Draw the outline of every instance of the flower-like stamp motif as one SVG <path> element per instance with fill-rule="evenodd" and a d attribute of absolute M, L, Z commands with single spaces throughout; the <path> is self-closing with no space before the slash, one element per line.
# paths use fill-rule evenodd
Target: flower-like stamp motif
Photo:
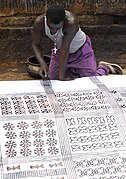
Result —
<path fill-rule="evenodd" d="M 3 126 L 4 130 L 5 130 L 9 131 L 14 129 L 15 128 L 14 124 L 10 123 L 5 123 Z"/>
<path fill-rule="evenodd" d="M 25 148 L 30 147 L 31 146 L 31 142 L 30 141 L 26 139 L 27 140 L 23 140 L 20 142 L 20 146 L 24 147 Z"/>
<path fill-rule="evenodd" d="M 12 131 L 9 131 L 5 134 L 6 138 L 10 139 L 14 139 L 18 136 L 17 135 L 16 133 Z"/>
<path fill-rule="evenodd" d="M 5 151 L 5 155 L 8 157 L 15 157 L 17 154 L 16 150 L 11 148 L 12 149 L 9 149 Z"/>
<path fill-rule="evenodd" d="M 39 121 L 33 121 L 31 125 L 34 129 L 38 129 L 42 128 L 42 123 Z"/>
<path fill-rule="evenodd" d="M 32 134 L 35 138 L 39 138 L 43 137 L 43 132 L 40 130 L 36 130 L 32 132 L 34 133 Z"/>
<path fill-rule="evenodd" d="M 54 138 L 48 138 L 46 142 L 46 144 L 50 145 L 48 146 L 53 146 L 57 145 L 57 140 Z"/>
<path fill-rule="evenodd" d="M 34 149 L 34 153 L 38 156 L 43 156 L 45 154 L 45 150 L 43 148 L 39 147 L 38 147 Z"/>
<path fill-rule="evenodd" d="M 34 146 L 38 147 L 42 147 L 44 145 L 44 141 L 41 139 L 36 139 L 33 143 Z"/>
<path fill-rule="evenodd" d="M 50 129 L 46 130 L 46 136 L 51 137 L 57 136 L 56 135 L 56 131 L 53 129 Z"/>
<path fill-rule="evenodd" d="M 17 127 L 22 130 L 26 130 L 28 128 L 28 124 L 26 122 L 22 121 L 21 122 L 17 124 Z"/>
<path fill-rule="evenodd" d="M 6 142 L 5 147 L 9 149 L 15 148 L 17 144 L 16 143 L 15 141 L 10 140 Z"/>
<path fill-rule="evenodd" d="M 30 134 L 31 135 L 29 131 L 24 131 L 20 132 L 20 137 L 26 139 L 30 138 Z"/>
<path fill-rule="evenodd" d="M 44 123 L 44 127 L 45 126 L 49 128 L 55 127 L 54 126 L 54 121 L 52 120 L 47 119 Z"/>
<path fill-rule="evenodd" d="M 56 147 L 49 147 L 48 149 L 48 153 L 52 155 L 55 155 L 59 153 L 59 149 Z"/>
<path fill-rule="evenodd" d="M 32 152 L 31 149 L 27 148 L 23 148 L 20 150 L 20 154 L 22 154 L 24 156 L 30 156 Z"/>

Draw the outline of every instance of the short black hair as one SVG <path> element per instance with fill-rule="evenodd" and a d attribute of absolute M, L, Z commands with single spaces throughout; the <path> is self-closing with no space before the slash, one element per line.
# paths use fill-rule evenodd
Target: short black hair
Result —
<path fill-rule="evenodd" d="M 51 5 L 47 10 L 46 15 L 47 19 L 51 19 L 49 20 L 54 24 L 58 24 L 65 19 L 65 10 L 62 6 L 58 5 L 54 4 L 56 5 Z"/>

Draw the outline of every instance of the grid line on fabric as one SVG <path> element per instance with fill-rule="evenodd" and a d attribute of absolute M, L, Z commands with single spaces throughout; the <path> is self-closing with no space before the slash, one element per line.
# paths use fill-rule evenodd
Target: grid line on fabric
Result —
<path fill-rule="evenodd" d="M 50 102 L 50 104 L 54 112 L 56 121 L 57 129 L 60 143 L 61 151 L 62 156 L 65 168 L 66 168 L 67 176 L 68 179 L 75 179 L 79 178 L 77 177 L 73 161 L 69 144 L 69 142 L 66 129 L 64 115 L 62 110 L 58 104 L 57 100 L 55 96 L 55 94 L 52 88 L 51 83 L 48 79 L 47 81 L 41 81 L 41 85 L 42 85 L 48 98 Z"/>

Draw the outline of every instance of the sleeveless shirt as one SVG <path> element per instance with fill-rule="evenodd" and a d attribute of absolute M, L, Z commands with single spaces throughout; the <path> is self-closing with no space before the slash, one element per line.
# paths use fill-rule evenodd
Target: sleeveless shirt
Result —
<path fill-rule="evenodd" d="M 75 52 L 85 43 L 86 39 L 86 34 L 82 31 L 80 27 L 79 28 L 79 29 L 77 33 L 75 35 L 70 44 L 69 53 L 73 53 Z M 62 40 L 64 35 L 62 31 L 62 28 L 59 29 L 56 34 L 52 35 L 51 36 L 50 30 L 47 24 L 47 20 L 45 15 L 45 32 L 47 36 L 55 42 L 56 41 L 57 50 L 58 49 L 60 49 L 62 44 Z"/>

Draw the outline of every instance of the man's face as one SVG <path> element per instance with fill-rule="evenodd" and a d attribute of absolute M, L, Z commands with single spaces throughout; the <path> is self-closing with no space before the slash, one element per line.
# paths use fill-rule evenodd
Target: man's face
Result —
<path fill-rule="evenodd" d="M 51 19 L 47 19 L 47 24 L 50 30 L 51 35 L 54 35 L 63 25 L 63 21 L 62 21 L 58 24 L 54 24 L 49 20 Z"/>

